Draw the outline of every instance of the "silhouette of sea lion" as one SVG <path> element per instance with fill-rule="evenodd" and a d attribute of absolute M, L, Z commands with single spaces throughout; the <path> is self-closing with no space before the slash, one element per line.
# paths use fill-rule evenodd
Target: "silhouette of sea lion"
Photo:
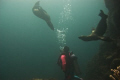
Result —
<path fill-rule="evenodd" d="M 91 34 L 87 36 L 81 36 L 78 38 L 84 41 L 88 41 L 97 40 L 109 41 L 112 41 L 112 39 L 108 37 L 103 36 L 106 31 L 107 27 L 106 18 L 107 20 L 107 15 L 105 14 L 104 13 L 101 9 L 100 12 L 99 16 L 101 17 L 101 19 L 98 24 L 96 29 L 93 29 Z"/>
<path fill-rule="evenodd" d="M 54 30 L 54 28 L 49 15 L 47 13 L 40 5 L 39 7 L 39 2 L 41 1 L 37 1 L 33 7 L 32 10 L 35 15 L 40 18 L 46 21 L 46 22 L 51 29 Z"/>
<path fill-rule="evenodd" d="M 95 31 L 95 35 L 96 34 L 99 36 L 103 36 L 106 31 L 107 27 L 107 22 L 106 21 L 108 20 L 106 20 L 108 16 L 105 14 L 104 13 L 101 9 L 100 12 L 99 16 L 101 17 L 101 20 L 99 22 Z"/>

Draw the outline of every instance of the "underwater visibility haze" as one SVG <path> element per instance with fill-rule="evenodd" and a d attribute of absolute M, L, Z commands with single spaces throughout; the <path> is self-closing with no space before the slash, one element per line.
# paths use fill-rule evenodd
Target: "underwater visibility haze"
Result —
<path fill-rule="evenodd" d="M 93 27 L 96 27 L 100 19 L 98 15 L 101 9 L 102 10 L 107 14 L 107 10 L 104 3 L 104 0 L 40 0 L 40 6 L 50 15 L 51 21 L 54 26 L 54 31 L 50 29 L 44 20 L 41 19 L 37 17 L 33 14 L 32 9 L 34 5 L 38 0 L 0 0 L 0 80 L 29 80 L 33 78 L 47 78 L 54 77 L 52 78 L 62 79 L 64 78 L 64 74 L 56 63 L 58 58 L 60 54 L 60 49 L 64 47 L 65 45 L 69 46 L 71 51 L 78 57 L 78 62 L 79 62 L 82 73 L 81 77 L 85 77 L 86 66 L 90 59 L 97 53 L 99 49 L 100 41 L 96 41 L 86 42 L 83 41 L 78 38 L 80 35 L 86 35 L 90 34 Z"/>

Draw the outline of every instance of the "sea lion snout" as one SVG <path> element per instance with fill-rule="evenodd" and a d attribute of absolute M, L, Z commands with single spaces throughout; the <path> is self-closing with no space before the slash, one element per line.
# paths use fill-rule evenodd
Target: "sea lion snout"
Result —
<path fill-rule="evenodd" d="M 34 9 L 34 11 L 40 11 L 38 9 Z"/>

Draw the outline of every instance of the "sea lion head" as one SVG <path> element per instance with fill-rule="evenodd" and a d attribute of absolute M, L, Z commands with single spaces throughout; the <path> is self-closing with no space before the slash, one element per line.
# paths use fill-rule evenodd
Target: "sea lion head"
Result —
<path fill-rule="evenodd" d="M 40 1 L 37 1 L 34 6 L 32 10 L 33 10 L 33 13 L 38 12 L 40 7 L 39 6 Z"/>
<path fill-rule="evenodd" d="M 37 1 L 35 4 L 35 6 L 39 6 L 40 1 Z"/>

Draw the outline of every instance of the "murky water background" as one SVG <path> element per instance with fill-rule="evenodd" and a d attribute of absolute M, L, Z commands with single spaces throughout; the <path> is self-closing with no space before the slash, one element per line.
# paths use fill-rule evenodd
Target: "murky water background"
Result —
<path fill-rule="evenodd" d="M 82 73 L 81 77 L 84 77 L 85 73 L 85 69 L 88 61 L 97 53 L 99 49 L 100 41 L 96 41 L 86 42 L 83 41 L 78 39 L 78 36 L 82 35 L 86 35 L 90 34 L 92 28 L 97 26 L 98 22 L 99 22 L 100 18 L 98 15 L 101 9 L 106 13 L 107 13 L 107 9 L 105 8 L 104 1 L 102 0 L 49 0 L 40 0 L 40 4 L 48 13 L 51 17 L 51 20 L 55 28 L 55 31 L 50 30 L 45 21 L 35 16 L 32 12 L 32 8 L 37 0 L 0 0 L 0 80 L 29 80 L 33 78 L 47 78 L 54 77 L 59 79 L 63 79 L 64 75 L 60 68 L 56 63 L 59 55 L 60 54 L 59 49 L 63 47 L 64 45 L 68 45 L 73 52 L 75 53 L 78 58 L 79 63 L 83 74 Z"/>

